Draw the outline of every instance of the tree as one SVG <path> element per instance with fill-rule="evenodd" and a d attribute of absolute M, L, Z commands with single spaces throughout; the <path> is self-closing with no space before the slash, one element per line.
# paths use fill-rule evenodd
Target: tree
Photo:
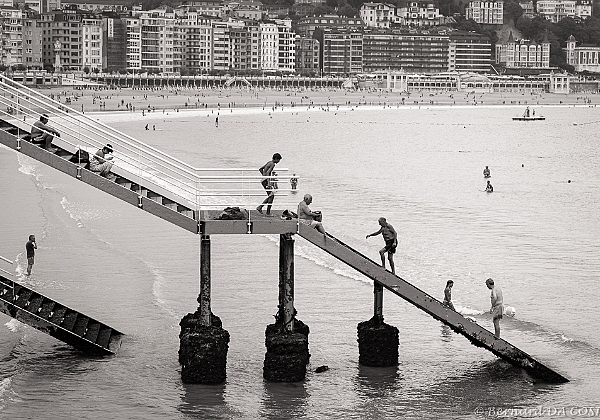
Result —
<path fill-rule="evenodd" d="M 359 16 L 359 11 L 353 7 L 347 4 L 339 8 L 337 12 L 338 16 L 350 17 L 354 17 Z"/>
<path fill-rule="evenodd" d="M 87 66 L 86 65 L 83 69 L 83 70 L 86 75 L 89 74 L 90 70 L 91 69 Z"/>
<path fill-rule="evenodd" d="M 314 15 L 316 16 L 320 16 L 330 14 L 334 14 L 335 12 L 336 11 L 332 8 L 327 6 L 321 5 L 314 8 Z"/>
<path fill-rule="evenodd" d="M 513 20 L 511 21 L 516 22 L 523 14 L 523 10 L 519 4 L 517 0 L 509 0 L 504 2 L 503 13 L 504 21 L 508 21 Z"/>

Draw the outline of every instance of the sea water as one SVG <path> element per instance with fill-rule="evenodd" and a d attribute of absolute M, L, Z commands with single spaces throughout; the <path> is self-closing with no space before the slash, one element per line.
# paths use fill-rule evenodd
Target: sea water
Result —
<path fill-rule="evenodd" d="M 273 383 L 263 382 L 264 332 L 277 310 L 278 236 L 212 236 L 212 308 L 230 334 L 226 383 L 216 386 L 182 385 L 178 358 L 180 318 L 196 309 L 199 290 L 199 237 L 15 152 L 0 147 L 0 255 L 15 260 L 15 265 L 1 264 L 23 283 L 126 334 L 117 357 L 91 358 L 48 336 L 3 315 L 0 331 L 0 418 L 95 419 L 246 418 L 456 418 L 556 416 L 589 417 L 600 404 L 600 344 L 595 317 L 600 309 L 600 235 L 600 146 L 597 135 L 600 118 L 597 108 L 549 107 L 536 109 L 547 121 L 513 122 L 511 117 L 523 112 L 518 108 L 474 106 L 311 110 L 287 109 L 270 112 L 222 112 L 216 128 L 213 116 L 180 112 L 176 116 L 115 114 L 93 116 L 196 167 L 260 167 L 277 151 L 284 157 L 281 164 L 300 178 L 298 195 L 275 201 L 275 207 L 294 209 L 304 193 L 313 194 L 313 210 L 322 210 L 327 231 L 378 262 L 382 237 L 364 238 L 378 229 L 377 219 L 385 216 L 399 233 L 396 273 L 441 301 L 446 280 L 454 280 L 453 300 L 457 309 L 492 331 L 489 292 L 483 281 L 491 276 L 504 291 L 505 303 L 516 308 L 516 317 L 502 319 L 502 337 L 570 379 L 566 385 L 537 384 L 527 374 L 477 347 L 401 299 L 386 292 L 384 296 L 384 321 L 400 329 L 399 366 L 372 369 L 358 365 L 356 325 L 373 316 L 373 282 L 298 237 L 295 241 L 295 305 L 299 318 L 310 327 L 309 346 L 311 357 L 305 382 Z M 32 276 L 26 278 L 24 246 L 29 234 L 35 234 L 39 244 Z M 484 166 L 489 165 L 494 193 L 485 193 Z M 330 368 L 325 373 L 313 373 L 322 364 Z M 146 122 L 156 126 L 156 131 L 144 131 Z"/>

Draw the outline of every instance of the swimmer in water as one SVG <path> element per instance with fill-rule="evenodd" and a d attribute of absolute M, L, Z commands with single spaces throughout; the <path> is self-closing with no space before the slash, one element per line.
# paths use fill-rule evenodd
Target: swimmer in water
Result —
<path fill-rule="evenodd" d="M 487 165 L 483 171 L 483 174 L 485 178 L 489 178 L 490 176 L 490 171 Z"/>
<path fill-rule="evenodd" d="M 486 189 L 485 191 L 489 193 L 492 192 L 493 192 L 493 187 L 488 179 Z"/>

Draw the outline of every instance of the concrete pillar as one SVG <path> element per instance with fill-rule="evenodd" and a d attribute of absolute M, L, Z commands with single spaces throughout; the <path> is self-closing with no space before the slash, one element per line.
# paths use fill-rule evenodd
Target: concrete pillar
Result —
<path fill-rule="evenodd" d="M 295 382 L 305 380 L 306 366 L 309 360 L 308 341 L 309 328 L 299 320 L 295 318 L 296 312 L 293 304 L 294 276 L 293 247 L 294 241 L 289 234 L 280 236 L 279 299 L 278 311 L 275 324 L 268 325 L 265 333 L 266 337 L 265 342 L 267 350 L 265 357 L 263 369 L 263 376 L 265 380 L 277 382 Z"/>
<path fill-rule="evenodd" d="M 200 293 L 197 299 L 199 306 L 195 313 L 188 313 L 180 322 L 181 329 L 180 336 L 179 362 L 182 366 L 181 374 L 183 383 L 212 384 L 223 383 L 226 379 L 226 366 L 228 347 L 230 337 L 228 332 L 222 328 L 222 323 L 219 318 L 211 313 L 210 298 L 211 277 L 210 272 L 210 238 L 207 234 L 202 236 L 201 243 L 201 266 Z"/>
<path fill-rule="evenodd" d="M 391 366 L 397 365 L 399 354 L 398 350 L 399 344 L 399 332 L 397 328 L 384 323 L 383 314 L 383 286 L 375 282 L 374 287 L 374 315 L 369 321 L 365 321 L 358 324 L 359 363 L 366 366 L 378 367 Z"/>

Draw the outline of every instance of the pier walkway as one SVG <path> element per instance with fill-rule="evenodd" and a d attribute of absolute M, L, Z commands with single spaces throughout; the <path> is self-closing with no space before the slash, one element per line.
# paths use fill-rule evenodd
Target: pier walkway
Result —
<path fill-rule="evenodd" d="M 258 170 L 238 169 L 197 169 L 71 109 L 66 109 L 48 98 L 0 76 L 0 106 L 11 106 L 19 111 L 7 114 L 0 108 L 3 119 L 0 123 L 0 143 L 82 181 L 113 196 L 177 225 L 193 233 L 202 235 L 223 234 L 297 234 L 433 317 L 467 338 L 472 344 L 486 349 L 516 366 L 523 368 L 534 377 L 549 382 L 568 382 L 566 378 L 504 340 L 496 338 L 492 333 L 458 313 L 443 306 L 441 302 L 397 276 L 385 270 L 378 264 L 330 235 L 323 235 L 293 219 L 266 218 L 244 208 L 252 208 L 264 198 L 264 191 L 260 185 L 261 175 L 257 175 Z M 79 158 L 81 149 L 96 150 L 108 141 L 112 144 L 120 164 L 113 167 L 115 179 L 104 178 L 88 170 Z M 51 153 L 27 141 L 28 128 L 43 113 L 51 115 L 51 123 L 64 134 L 54 140 L 58 150 Z M 281 198 L 277 198 L 279 205 L 295 208 L 298 198 L 284 188 L 276 191 Z M 221 210 L 226 207 L 238 206 L 243 217 L 234 220 L 223 218 Z M 280 181 L 291 177 L 277 175 Z M 293 204 L 285 200 L 294 197 Z M 28 123 L 23 123 L 23 116 Z"/>

